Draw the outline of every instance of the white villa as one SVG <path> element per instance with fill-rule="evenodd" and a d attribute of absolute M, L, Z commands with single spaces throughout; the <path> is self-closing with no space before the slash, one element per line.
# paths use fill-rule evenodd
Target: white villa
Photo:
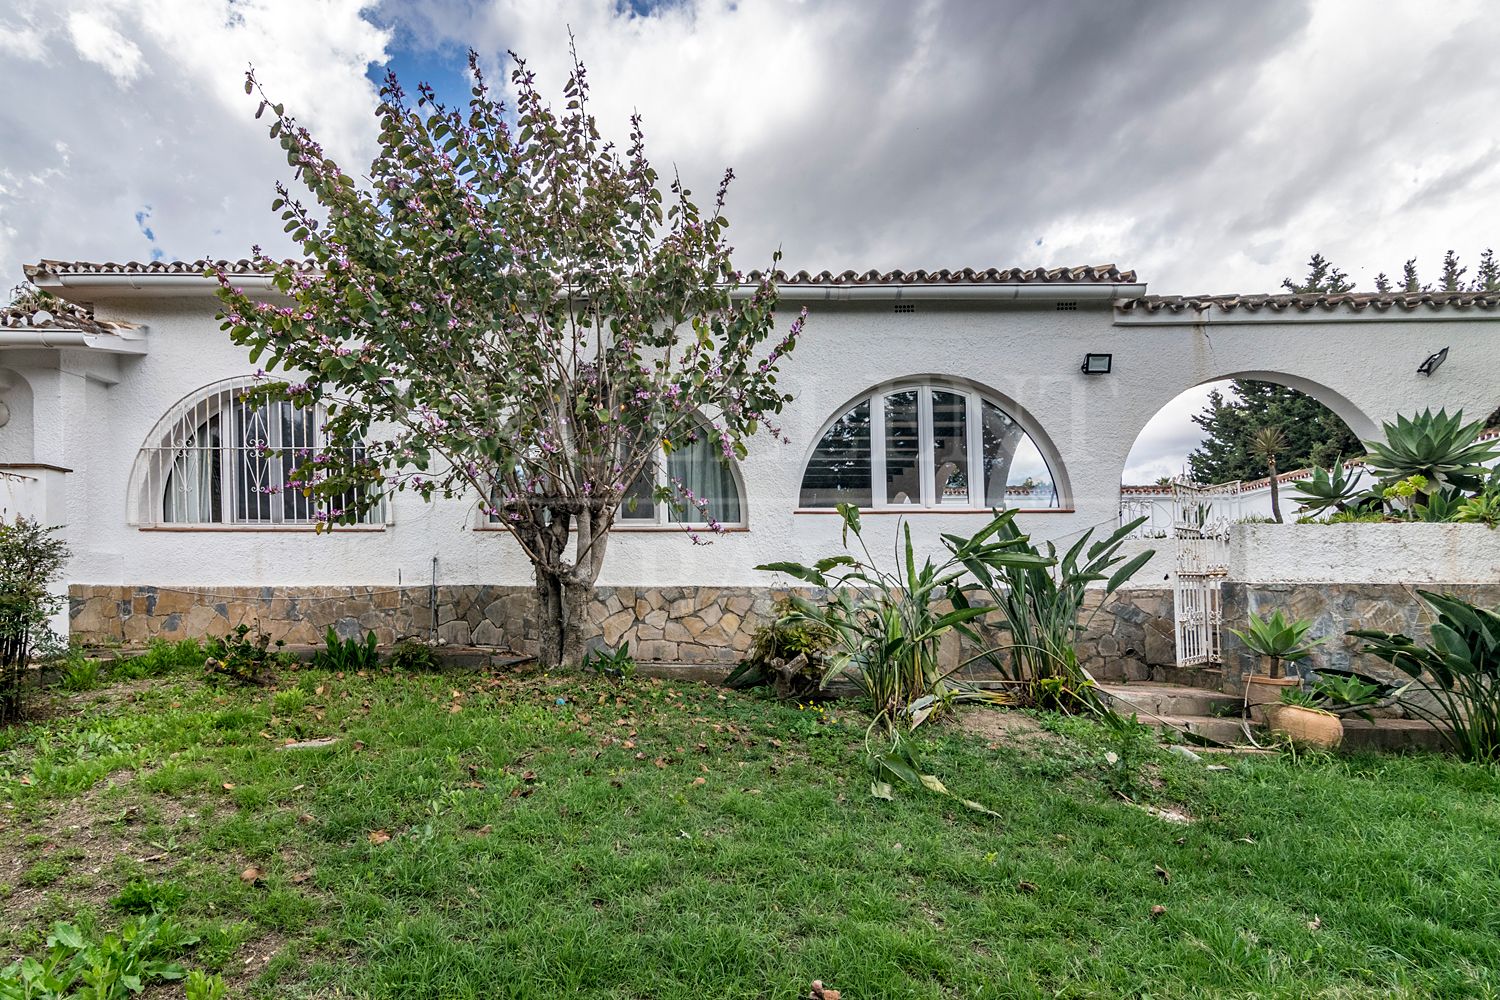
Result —
<path fill-rule="evenodd" d="M 628 641 L 641 657 L 668 660 L 720 659 L 743 647 L 773 579 L 752 567 L 771 560 L 816 558 L 840 547 L 834 503 L 851 500 L 870 512 L 872 542 L 883 543 L 903 518 L 924 543 L 981 526 L 991 506 L 1013 507 L 1033 537 L 1056 540 L 1119 523 L 1122 468 L 1139 432 L 1158 409 L 1186 388 L 1233 376 L 1297 387 L 1326 404 L 1361 438 L 1377 437 L 1381 421 L 1432 406 L 1483 416 L 1500 401 L 1500 295 L 1489 293 L 1153 296 L 1133 272 L 1107 265 L 1064 269 L 791 274 L 780 283 L 784 305 L 811 310 L 802 345 L 784 371 L 795 398 L 781 418 L 790 444 L 757 439 L 747 459 L 728 471 L 676 455 L 730 528 L 707 545 L 693 545 L 665 510 L 643 506 L 616 528 L 595 611 L 607 642 Z M 25 269 L 29 280 L 76 307 L 55 313 L 5 313 L 0 323 L 0 506 L 63 526 L 74 555 L 68 571 L 73 633 L 137 644 L 153 636 L 222 632 L 245 620 L 294 641 L 315 641 L 326 624 L 521 648 L 528 644 L 529 565 L 471 503 L 398 495 L 367 523 L 314 535 L 314 512 L 294 491 L 273 497 L 258 490 L 281 476 L 278 460 L 259 456 L 256 444 L 290 448 L 315 442 L 320 421 L 288 407 L 249 412 L 234 395 L 256 368 L 220 329 L 205 262 L 105 263 L 47 260 Z M 1453 563 L 1464 584 L 1500 583 L 1500 564 L 1491 550 Z M 1300 566 L 1303 579 L 1343 580 L 1344 566 Z M 1159 589 L 1171 567 L 1160 557 L 1138 583 Z M 243 261 L 229 267 L 243 288 L 266 285 Z M 1445 349 L 1442 366 L 1425 375 L 1418 366 Z M 1123 639 L 1116 656 L 1145 655 Z"/>

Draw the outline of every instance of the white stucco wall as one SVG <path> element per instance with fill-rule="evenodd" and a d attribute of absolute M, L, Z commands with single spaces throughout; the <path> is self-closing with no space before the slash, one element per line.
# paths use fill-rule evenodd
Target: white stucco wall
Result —
<path fill-rule="evenodd" d="M 1230 580 L 1252 584 L 1328 583 L 1398 585 L 1500 583 L 1500 531 L 1474 524 L 1412 524 L 1353 523 L 1347 524 L 1243 524 L 1231 528 Z"/>
<path fill-rule="evenodd" d="M 897 314 L 889 303 L 812 303 L 804 340 L 786 365 L 784 382 L 797 396 L 781 417 L 788 445 L 760 439 L 739 469 L 746 487 L 748 528 L 695 547 L 679 530 L 616 532 L 601 582 L 605 584 L 743 585 L 774 582 L 752 567 L 769 560 L 808 559 L 838 550 L 839 520 L 835 514 L 796 512 L 802 468 L 824 423 L 858 395 L 881 383 L 923 375 L 969 379 L 997 398 L 1037 437 L 1073 509 L 1021 515 L 1023 527 L 1037 537 L 1064 540 L 1093 525 L 1109 531 L 1116 522 L 1121 470 L 1138 433 L 1161 406 L 1187 387 L 1233 375 L 1293 383 L 1331 404 L 1361 436 L 1373 435 L 1379 421 L 1429 405 L 1478 411 L 1494 405 L 1495 316 L 1469 322 L 1254 323 L 1241 326 L 1119 325 L 1107 304 L 1058 312 L 1051 303 L 919 303 L 915 313 Z M 527 584 L 530 570 L 502 532 L 472 530 L 474 515 L 463 502 L 425 504 L 408 494 L 394 498 L 391 526 L 383 530 L 344 530 L 316 537 L 307 530 L 142 530 L 127 524 L 127 482 L 146 435 L 173 402 L 209 383 L 255 370 L 213 321 L 214 300 L 206 296 L 152 299 L 128 296 L 96 302 L 100 314 L 146 324 L 149 352 L 142 356 L 101 355 L 96 351 L 4 352 L 0 365 L 24 373 L 35 398 L 36 460 L 74 469 L 65 484 L 73 582 L 93 584 L 278 585 L 426 583 L 436 555 L 442 583 Z M 936 547 L 940 533 L 975 531 L 986 515 L 915 511 L 907 516 L 919 544 Z M 900 516 L 874 512 L 865 518 L 872 550 L 889 554 Z M 1078 368 L 1088 350 L 1114 354 L 1113 374 L 1087 377 Z M 1417 363 L 1440 346 L 1451 346 L 1449 362 L 1431 380 L 1415 374 Z M 1300 556 L 1289 551 L 1282 572 L 1293 572 Z M 1152 567 L 1146 584 L 1159 585 L 1162 574 Z"/>

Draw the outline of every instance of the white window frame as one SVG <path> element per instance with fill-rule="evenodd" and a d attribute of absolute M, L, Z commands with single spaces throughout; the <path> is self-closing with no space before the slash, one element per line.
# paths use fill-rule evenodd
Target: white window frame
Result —
<path fill-rule="evenodd" d="M 974 511 L 990 509 L 984 502 L 983 407 L 987 402 L 1006 415 L 1041 452 L 1035 437 L 1007 406 L 985 395 L 979 388 L 959 381 L 903 381 L 880 386 L 851 400 L 820 430 L 797 483 L 799 500 L 808 464 L 832 426 L 860 404 L 868 402 L 870 413 L 871 506 L 861 510 L 878 511 Z M 892 503 L 887 494 L 886 469 L 886 398 L 910 391 L 917 391 L 919 499 L 906 503 Z M 933 396 L 935 391 L 964 397 L 968 493 L 967 501 L 937 502 Z M 1054 502 L 1050 507 L 1018 509 L 1042 511 L 1065 510 L 1052 462 L 1043 451 L 1042 458 L 1053 484 Z M 799 511 L 824 512 L 832 507 L 799 507 Z"/>
<path fill-rule="evenodd" d="M 674 521 L 670 519 L 671 501 L 653 501 L 654 517 L 650 518 L 629 515 L 623 501 L 617 511 L 613 528 L 637 529 L 708 529 L 709 525 L 707 521 Z M 739 518 L 734 521 L 719 521 L 720 526 L 727 529 L 743 529 L 748 527 L 748 511 L 744 487 L 737 463 L 731 460 L 726 463 L 737 497 L 739 508 Z M 655 475 L 654 489 L 672 488 L 667 474 L 667 454 L 665 448 L 658 447 L 653 464 Z M 708 513 L 714 513 L 711 505 Z"/>
<path fill-rule="evenodd" d="M 315 517 L 287 518 L 283 492 L 271 494 L 268 518 L 238 518 L 239 502 L 251 483 L 240 467 L 255 449 L 249 442 L 238 441 L 238 409 L 243 392 L 262 383 L 251 375 L 214 382 L 180 399 L 156 425 L 137 457 L 131 485 L 132 524 L 143 529 L 215 531 L 315 530 L 322 523 Z M 216 449 L 195 445 L 205 452 L 218 451 L 220 510 L 219 519 L 191 520 L 167 520 L 166 490 L 174 472 L 180 472 L 179 460 L 199 428 L 215 416 L 220 419 L 221 441 Z M 381 530 L 388 525 L 389 504 L 383 498 L 378 506 L 364 513 L 354 525 L 326 524 L 331 530 Z M 285 485 L 285 457 L 267 443 L 267 483 Z M 318 405 L 312 427 L 313 441 L 305 447 L 316 449 L 326 447 L 325 410 Z M 266 426 L 273 441 L 280 433 L 278 413 L 268 415 Z M 314 511 L 326 505 L 327 501 L 310 497 L 309 508 Z"/>

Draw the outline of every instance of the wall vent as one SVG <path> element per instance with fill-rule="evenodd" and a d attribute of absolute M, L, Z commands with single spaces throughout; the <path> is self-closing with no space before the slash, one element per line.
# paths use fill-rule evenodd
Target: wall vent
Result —
<path fill-rule="evenodd" d="M 1068 301 L 1060 301 L 1056 302 L 1055 307 L 1056 311 L 1077 311 L 1079 302 L 1070 300 Z"/>
<path fill-rule="evenodd" d="M 894 312 L 897 314 L 910 314 L 916 312 L 916 307 L 915 303 L 905 302 L 897 302 L 894 306 Z"/>

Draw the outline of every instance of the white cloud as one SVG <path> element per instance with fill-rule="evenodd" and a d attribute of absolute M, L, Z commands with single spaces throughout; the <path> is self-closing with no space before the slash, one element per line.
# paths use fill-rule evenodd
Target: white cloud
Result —
<path fill-rule="evenodd" d="M 258 241 L 274 252 L 292 251 L 269 207 L 275 179 L 291 177 L 282 150 L 266 133 L 267 120 L 254 120 L 255 101 L 243 92 L 244 70 L 253 62 L 268 92 L 316 131 L 332 155 L 358 168 L 373 156 L 375 89 L 364 76 L 368 64 L 384 62 L 388 34 L 361 15 L 368 5 L 354 0 L 211 0 L 167 4 L 145 0 L 72 0 L 63 4 L 25 0 L 9 16 L 25 26 L 28 50 L 45 54 L 43 61 L 0 60 L 0 88 L 11 95 L 34 95 L 0 107 L 0 129 L 6 137 L 0 164 L 0 286 L 19 282 L 22 263 L 48 257 L 95 259 L 148 259 L 154 248 L 167 257 L 241 257 Z M 154 242 L 138 226 L 134 215 L 149 204 Z"/>
<path fill-rule="evenodd" d="M 142 51 L 115 28 L 112 17 L 100 10 L 75 10 L 68 15 L 67 28 L 77 54 L 86 60 L 102 67 L 121 85 L 128 84 L 139 75 L 143 67 Z"/>
<path fill-rule="evenodd" d="M 789 266 L 817 269 L 1116 263 L 1136 268 L 1157 292 L 1271 291 L 1318 249 L 1367 286 L 1415 254 L 1430 279 L 1450 246 L 1472 266 L 1482 248 L 1500 240 L 1500 130 L 1484 112 L 1500 99 L 1500 23 L 1484 0 L 1454 0 L 1438 10 L 1419 0 L 1268 0 L 1252 6 L 1185 1 L 1076 7 L 995 0 L 677 0 L 641 17 L 619 0 L 194 0 L 10 0 L 0 32 L 0 87 L 14 98 L 0 110 L 0 285 L 19 280 L 21 262 L 48 257 L 242 256 L 255 241 L 275 252 L 290 250 L 268 206 L 272 182 L 289 171 L 241 88 L 244 66 L 253 62 L 268 91 L 311 127 L 336 159 L 357 171 L 373 153 L 375 92 L 364 71 L 384 59 L 393 35 L 371 24 L 399 20 L 419 45 L 475 47 L 498 76 L 508 47 L 527 55 L 549 93 L 560 93 L 570 25 L 589 69 L 595 110 L 607 132 L 619 138 L 633 109 L 644 113 L 653 161 L 708 197 L 726 165 L 739 174 L 728 213 L 744 266 L 762 265 L 779 245 Z M 1191 405 L 1145 435 L 1131 459 L 1132 479 L 1179 472 Z M 149 204 L 153 244 L 134 219 Z"/>

